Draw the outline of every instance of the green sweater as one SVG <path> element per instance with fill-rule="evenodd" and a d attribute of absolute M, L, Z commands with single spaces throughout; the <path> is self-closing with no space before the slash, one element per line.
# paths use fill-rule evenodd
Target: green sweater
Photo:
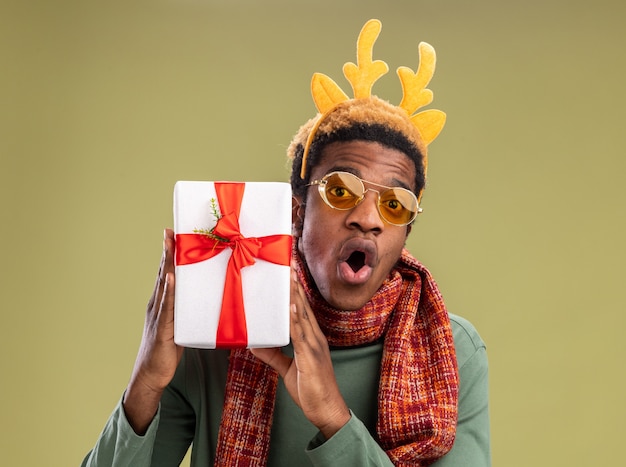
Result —
<path fill-rule="evenodd" d="M 145 466 L 170 467 L 179 465 L 189 446 L 193 442 L 191 463 L 192 467 L 212 467 L 221 415 L 228 362 L 228 351 L 185 349 L 182 359 L 175 376 L 162 398 L 159 410 L 144 437 L 136 435 L 128 423 L 120 401 L 109 419 L 94 448 L 83 461 L 82 467 L 126 466 L 139 467 Z M 353 414 L 351 420 L 329 440 L 325 440 L 295 405 L 280 380 L 277 394 L 268 465 L 274 467 L 288 467 L 308 465 L 323 467 L 337 466 L 341 467 L 392 466 L 391 462 L 372 436 L 376 420 L 378 376 L 382 352 L 382 343 L 368 346 L 331 351 L 334 368 L 340 389 Z M 460 376 L 458 425 L 455 442 L 451 451 L 433 465 L 440 467 L 460 466 L 467 467 L 490 466 L 488 395 L 488 370 L 485 345 L 470 322 L 450 314 Z"/>

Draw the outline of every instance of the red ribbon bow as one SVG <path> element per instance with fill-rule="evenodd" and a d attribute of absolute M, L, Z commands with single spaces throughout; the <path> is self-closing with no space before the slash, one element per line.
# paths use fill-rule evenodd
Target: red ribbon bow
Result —
<path fill-rule="evenodd" d="M 232 253 L 227 266 L 224 290 L 216 339 L 216 347 L 223 348 L 246 347 L 248 343 L 246 322 L 241 279 L 241 268 L 254 264 L 259 259 L 286 266 L 290 265 L 292 235 L 273 235 L 262 237 L 245 237 L 241 234 L 239 226 L 239 216 L 245 185 L 244 183 L 214 183 L 221 215 L 212 233 L 224 240 L 213 239 L 203 234 L 176 234 L 176 265 L 187 265 L 207 260 L 219 254 L 227 248 L 232 248 Z"/>

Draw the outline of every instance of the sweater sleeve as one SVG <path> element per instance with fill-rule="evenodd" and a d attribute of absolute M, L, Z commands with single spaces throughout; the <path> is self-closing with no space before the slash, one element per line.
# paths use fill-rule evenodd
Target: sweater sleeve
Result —
<path fill-rule="evenodd" d="M 306 453 L 314 467 L 328 467 L 340 465 L 344 467 L 394 467 L 392 463 L 386 454 L 373 438 L 363 423 L 352 413 L 349 421 L 331 438 L 326 440 L 320 432 L 308 445 Z"/>
<path fill-rule="evenodd" d="M 184 354 L 175 376 L 162 395 L 158 410 L 147 431 L 143 436 L 137 435 L 127 420 L 121 398 L 105 426 L 95 446 L 83 461 L 80 467 L 174 467 L 180 464 L 193 438 L 195 425 L 195 415 L 185 396 L 185 387 L 187 360 Z"/>
<path fill-rule="evenodd" d="M 137 435 L 127 421 L 121 398 L 115 409 L 109 418 L 96 444 L 82 462 L 81 467 L 150 467 L 152 453 L 160 416 L 160 409 L 149 426 L 147 432 L 142 436 Z"/>
<path fill-rule="evenodd" d="M 454 444 L 451 451 L 433 465 L 437 467 L 487 467 L 491 466 L 490 443 L 490 428 L 488 398 L 488 363 L 485 345 L 475 329 L 468 321 L 451 314 L 458 361 L 460 382 L 459 393 L 459 409 L 456 435 Z"/>

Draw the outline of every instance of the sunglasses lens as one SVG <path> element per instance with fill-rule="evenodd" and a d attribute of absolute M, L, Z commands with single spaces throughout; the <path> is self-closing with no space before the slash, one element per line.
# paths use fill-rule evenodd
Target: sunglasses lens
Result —
<path fill-rule="evenodd" d="M 417 198 L 411 192 L 402 188 L 390 188 L 380 194 L 379 206 L 381 214 L 389 223 L 397 225 L 405 225 L 411 222 L 416 215 L 418 208 Z"/>
<path fill-rule="evenodd" d="M 364 189 L 360 180 L 354 175 L 347 173 L 331 173 L 326 180 L 325 189 L 326 199 L 330 205 L 337 209 L 344 210 L 352 208 L 356 205 L 363 195 Z"/>
<path fill-rule="evenodd" d="M 360 178 L 350 173 L 344 172 L 334 172 L 327 175 L 319 185 L 320 193 L 325 201 L 333 208 L 341 210 L 348 210 L 353 208 L 363 199 L 365 188 Z M 379 193 L 378 205 L 380 214 L 388 223 L 395 225 L 406 225 L 413 221 L 418 211 L 418 203 L 414 194 L 408 190 L 400 187 L 386 189 Z"/>

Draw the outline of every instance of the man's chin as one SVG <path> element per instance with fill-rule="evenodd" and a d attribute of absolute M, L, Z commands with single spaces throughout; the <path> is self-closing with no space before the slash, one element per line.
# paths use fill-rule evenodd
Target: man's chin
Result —
<path fill-rule="evenodd" d="M 362 285 L 360 286 L 355 286 L 333 287 L 333 293 L 329 294 L 321 292 L 322 296 L 329 305 L 336 309 L 344 311 L 355 311 L 361 309 L 369 301 L 370 301 L 377 289 L 372 290 L 371 288 Z"/>

